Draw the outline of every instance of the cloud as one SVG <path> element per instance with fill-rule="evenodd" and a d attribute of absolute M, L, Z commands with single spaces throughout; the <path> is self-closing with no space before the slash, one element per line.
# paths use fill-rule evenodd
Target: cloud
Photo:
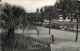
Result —
<path fill-rule="evenodd" d="M 27 9 L 27 12 L 35 12 L 37 8 L 40 8 L 46 5 L 52 5 L 57 1 L 55 0 L 3 0 L 3 2 L 7 2 L 14 5 L 18 5 L 23 7 L 23 9 L 24 7 L 26 11 Z"/>

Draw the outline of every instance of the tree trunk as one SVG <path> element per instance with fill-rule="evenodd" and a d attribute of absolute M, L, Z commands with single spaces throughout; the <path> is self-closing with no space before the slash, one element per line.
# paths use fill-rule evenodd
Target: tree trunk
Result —
<path fill-rule="evenodd" d="M 78 39 L 78 19 L 77 21 L 77 25 L 76 29 L 77 27 L 76 33 L 76 37 L 75 41 L 79 40 Z"/>
<path fill-rule="evenodd" d="M 0 42 L 2 42 L 1 47 L 1 51 L 4 51 L 5 49 L 5 45 L 3 41 Z"/>
<path fill-rule="evenodd" d="M 12 27 L 8 29 L 7 38 L 8 43 L 6 44 L 9 46 L 11 46 L 13 41 L 14 41 L 15 36 L 14 31 L 14 27 Z"/>
<path fill-rule="evenodd" d="M 25 28 L 24 26 L 23 28 L 23 30 L 22 34 L 24 34 Z"/>
<path fill-rule="evenodd" d="M 49 35 L 50 33 L 50 19 L 49 21 Z"/>
<path fill-rule="evenodd" d="M 39 30 L 37 30 L 37 34 L 39 37 Z"/>
<path fill-rule="evenodd" d="M 9 28 L 6 36 L 2 37 L 2 41 L 1 39 L 2 43 L 1 48 L 2 51 L 8 50 L 4 48 L 7 47 L 9 48 L 9 50 L 7 51 L 11 51 L 10 50 L 10 47 L 12 47 L 12 43 L 14 40 L 15 35 L 14 34 L 14 28 Z"/>

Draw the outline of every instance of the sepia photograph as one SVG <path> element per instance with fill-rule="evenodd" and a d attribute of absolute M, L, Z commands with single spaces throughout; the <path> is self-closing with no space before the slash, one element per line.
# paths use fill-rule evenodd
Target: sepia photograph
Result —
<path fill-rule="evenodd" d="M 80 0 L 0 0 L 0 51 L 80 51 Z"/>

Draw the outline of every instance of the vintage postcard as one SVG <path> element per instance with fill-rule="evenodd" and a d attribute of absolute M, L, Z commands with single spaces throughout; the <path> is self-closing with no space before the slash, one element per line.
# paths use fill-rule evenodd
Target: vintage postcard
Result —
<path fill-rule="evenodd" d="M 80 51 L 80 0 L 0 0 L 0 51 Z"/>

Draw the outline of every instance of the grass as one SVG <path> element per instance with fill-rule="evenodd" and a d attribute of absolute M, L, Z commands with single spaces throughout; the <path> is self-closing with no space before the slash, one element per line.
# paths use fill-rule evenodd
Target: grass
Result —
<path fill-rule="evenodd" d="M 3 50 L 8 51 L 10 50 L 13 51 L 13 50 L 16 51 L 18 50 L 23 51 L 23 50 L 26 51 L 28 49 L 29 50 L 33 49 L 38 50 L 42 48 L 47 48 L 45 47 L 49 48 L 47 44 L 45 43 L 44 45 L 44 42 L 39 40 L 39 39 L 34 38 L 29 36 L 26 36 L 22 34 L 15 34 L 15 41 L 13 41 L 11 47 L 5 45 L 5 49 Z M 5 35 L 5 32 L 1 33 L 4 35 Z M 30 48 L 32 49 L 29 49 Z M 20 49 L 21 49 L 21 50 L 20 50 Z"/>

